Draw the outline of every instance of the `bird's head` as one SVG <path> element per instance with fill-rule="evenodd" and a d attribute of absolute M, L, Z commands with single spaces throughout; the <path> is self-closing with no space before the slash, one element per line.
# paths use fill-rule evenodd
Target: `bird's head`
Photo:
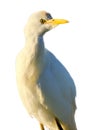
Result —
<path fill-rule="evenodd" d="M 45 11 L 41 11 L 37 12 L 31 15 L 25 27 L 25 33 L 26 37 L 36 34 L 34 35 L 42 35 L 46 32 L 50 30 L 60 24 L 68 23 L 68 20 L 62 19 L 54 19 L 51 15 L 51 14 Z"/>

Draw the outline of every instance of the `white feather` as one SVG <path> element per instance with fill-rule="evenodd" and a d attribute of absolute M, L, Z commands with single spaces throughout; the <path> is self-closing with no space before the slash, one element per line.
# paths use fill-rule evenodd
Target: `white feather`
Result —
<path fill-rule="evenodd" d="M 25 106 L 27 110 L 30 115 L 35 117 L 38 121 L 52 130 L 58 130 L 58 128 L 55 121 L 55 118 L 57 118 L 62 126 L 64 130 L 76 130 L 76 127 L 74 118 L 75 108 L 76 110 L 75 99 L 76 93 L 75 86 L 73 80 L 70 75 L 66 69 L 56 58 L 53 54 L 46 49 L 45 50 L 43 38 L 38 32 L 41 32 L 41 29 L 45 30 L 45 26 L 40 28 L 41 25 L 39 25 L 33 28 L 32 29 L 34 20 L 30 20 L 32 21 L 29 21 L 26 37 L 26 44 L 22 51 L 21 51 L 17 57 L 16 64 L 16 74 L 18 87 L 20 95 Z M 40 31 L 32 30 L 35 29 L 35 28 L 40 30 Z M 39 15 L 35 17 L 36 19 Z M 33 17 L 34 18 L 35 14 Z M 32 31 L 30 32 L 31 29 Z"/>

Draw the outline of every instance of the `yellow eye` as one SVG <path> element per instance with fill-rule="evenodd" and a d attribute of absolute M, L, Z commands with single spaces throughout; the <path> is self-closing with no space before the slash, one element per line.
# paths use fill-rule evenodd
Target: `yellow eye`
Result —
<path fill-rule="evenodd" d="M 41 18 L 40 20 L 41 24 L 43 24 L 47 21 L 46 20 Z"/>

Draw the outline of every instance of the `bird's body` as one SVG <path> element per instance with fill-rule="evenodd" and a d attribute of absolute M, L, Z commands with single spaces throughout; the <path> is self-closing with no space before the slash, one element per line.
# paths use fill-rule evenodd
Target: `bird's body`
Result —
<path fill-rule="evenodd" d="M 41 129 L 44 129 L 44 125 L 50 129 L 51 130 L 76 130 L 76 127 L 74 118 L 75 108 L 76 110 L 75 100 L 76 92 L 74 83 L 70 75 L 63 65 L 58 61 L 54 55 L 45 48 L 43 39 L 43 35 L 45 32 L 45 28 L 44 30 L 41 34 L 39 30 L 36 34 L 33 29 L 35 28 L 37 29 L 36 25 L 34 28 L 28 28 L 33 24 L 32 20 L 32 16 L 29 21 L 29 24 L 27 24 L 26 29 L 26 42 L 25 46 L 22 50 L 18 55 L 16 61 L 16 75 L 18 87 L 19 92 L 22 100 L 30 116 L 34 116 L 40 123 L 41 125 Z M 48 14 L 48 18 L 50 15 L 43 11 L 44 12 L 40 12 L 36 13 L 39 17 L 40 14 L 40 19 L 43 15 L 44 17 Z M 50 24 L 48 28 L 50 29 Z M 51 18 L 48 19 L 52 19 L 52 16 Z"/>

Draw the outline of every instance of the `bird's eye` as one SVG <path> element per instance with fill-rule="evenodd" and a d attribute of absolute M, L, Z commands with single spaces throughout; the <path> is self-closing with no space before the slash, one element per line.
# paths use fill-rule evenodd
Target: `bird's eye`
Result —
<path fill-rule="evenodd" d="M 40 20 L 41 24 L 43 24 L 47 21 L 46 20 L 41 18 Z"/>

